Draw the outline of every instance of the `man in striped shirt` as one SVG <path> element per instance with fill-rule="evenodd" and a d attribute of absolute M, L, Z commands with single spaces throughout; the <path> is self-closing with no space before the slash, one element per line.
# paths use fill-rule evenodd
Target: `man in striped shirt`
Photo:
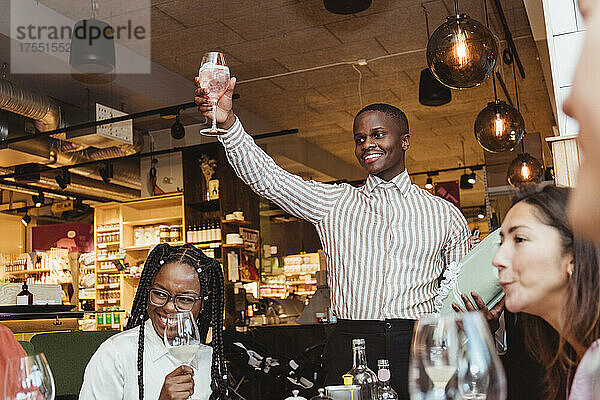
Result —
<path fill-rule="evenodd" d="M 408 398 L 408 365 L 413 325 L 421 314 L 434 312 L 434 299 L 438 291 L 438 279 L 450 263 L 459 261 L 469 248 L 469 229 L 461 212 L 450 203 L 412 184 L 404 165 L 404 155 L 409 146 L 408 120 L 401 110 L 387 104 L 377 104 L 365 107 L 356 115 L 353 126 L 356 158 L 368 173 L 365 184 L 358 188 L 345 184 L 327 184 L 303 179 L 280 168 L 248 135 L 232 110 L 232 96 L 236 78 L 232 78 L 230 87 L 217 105 L 217 120 L 227 132 L 219 137 L 231 165 L 239 177 L 258 194 L 274 202 L 287 212 L 312 223 L 318 232 L 327 260 L 332 309 L 338 318 L 338 323 L 325 348 L 323 358 L 327 375 L 326 383 L 341 383 L 341 375 L 352 368 L 351 343 L 352 338 L 365 338 L 368 364 L 374 371 L 378 358 L 390 359 L 393 386 L 401 398 Z M 203 89 L 197 89 L 195 100 L 204 116 L 213 116 Z"/>

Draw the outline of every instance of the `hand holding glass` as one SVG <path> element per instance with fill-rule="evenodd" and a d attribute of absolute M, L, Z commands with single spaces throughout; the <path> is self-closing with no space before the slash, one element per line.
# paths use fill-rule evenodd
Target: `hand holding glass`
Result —
<path fill-rule="evenodd" d="M 44 354 L 37 354 L 28 356 L 6 359 L 6 366 L 4 386 L 4 400 L 53 400 L 55 397 L 55 386 L 53 377 Z"/>
<path fill-rule="evenodd" d="M 226 65 L 224 59 L 223 54 L 219 52 L 208 52 L 203 57 L 199 71 L 198 80 L 200 87 L 206 90 L 209 101 L 211 103 L 213 112 L 212 125 L 210 128 L 202 129 L 200 133 L 208 136 L 212 136 L 227 132 L 227 131 L 216 127 L 217 119 L 217 103 L 226 91 L 229 85 L 230 79 L 230 73 L 229 69 Z"/>

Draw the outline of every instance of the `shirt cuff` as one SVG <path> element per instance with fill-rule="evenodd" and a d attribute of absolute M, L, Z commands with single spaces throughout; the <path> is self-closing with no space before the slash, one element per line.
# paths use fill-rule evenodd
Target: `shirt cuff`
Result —
<path fill-rule="evenodd" d="M 218 140 L 223 144 L 225 148 L 232 149 L 238 146 L 242 143 L 244 136 L 244 130 L 242 125 L 240 121 L 236 115 L 235 117 L 235 121 L 225 134 L 218 136 Z"/>

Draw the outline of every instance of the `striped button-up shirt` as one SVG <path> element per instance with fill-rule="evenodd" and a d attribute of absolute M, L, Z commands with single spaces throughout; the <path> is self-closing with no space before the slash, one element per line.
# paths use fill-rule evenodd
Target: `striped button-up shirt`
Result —
<path fill-rule="evenodd" d="M 309 221 L 316 227 L 326 256 L 332 308 L 338 318 L 360 320 L 380 320 L 392 318 L 418 319 L 421 314 L 434 312 L 434 299 L 438 290 L 438 280 L 448 263 L 459 261 L 469 248 L 469 230 L 464 217 L 458 209 L 448 201 L 432 195 L 411 182 L 406 170 L 388 182 L 370 174 L 364 185 L 358 188 L 345 184 L 329 184 L 303 179 L 280 168 L 254 141 L 244 130 L 238 119 L 228 132 L 219 138 L 225 148 L 228 159 L 238 176 L 258 194 L 274 202 L 290 214 Z"/>

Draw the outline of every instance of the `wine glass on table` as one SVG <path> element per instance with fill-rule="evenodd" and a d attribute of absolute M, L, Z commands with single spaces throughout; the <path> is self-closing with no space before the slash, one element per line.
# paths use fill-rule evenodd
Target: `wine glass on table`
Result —
<path fill-rule="evenodd" d="M 199 70 L 198 81 L 201 88 L 206 90 L 209 101 L 212 106 L 213 115 L 211 127 L 200 130 L 200 133 L 207 136 L 215 136 L 226 132 L 226 130 L 217 127 L 216 122 L 217 103 L 226 91 L 229 85 L 230 79 L 230 72 L 226 64 L 222 53 L 213 51 L 205 54 L 202 59 L 201 65 Z"/>
<path fill-rule="evenodd" d="M 6 360 L 4 382 L 4 400 L 54 400 L 55 396 L 55 385 L 52 373 L 45 357 L 43 353 L 22 357 L 10 358 Z"/>
<path fill-rule="evenodd" d="M 424 316 L 417 323 L 414 330 L 409 370 L 409 390 L 411 399 L 434 400 L 443 400 L 451 398 L 447 392 L 447 387 L 452 378 L 455 377 L 459 362 L 459 350 L 460 346 L 458 328 L 454 318 L 434 316 Z"/>
<path fill-rule="evenodd" d="M 463 400 L 505 400 L 507 395 L 506 390 L 506 380 L 503 368 L 499 358 L 487 323 L 480 312 L 470 312 L 462 314 L 458 326 L 461 345 L 459 352 L 459 359 L 457 371 L 457 380 L 458 392 Z"/>

